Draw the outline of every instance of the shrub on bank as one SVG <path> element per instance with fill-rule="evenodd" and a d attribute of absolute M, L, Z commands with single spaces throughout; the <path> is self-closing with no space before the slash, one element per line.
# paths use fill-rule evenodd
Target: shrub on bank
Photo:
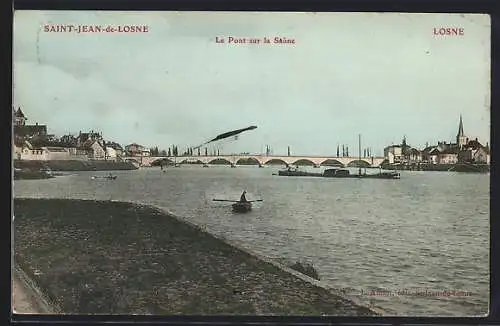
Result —
<path fill-rule="evenodd" d="M 299 272 L 317 280 L 320 280 L 319 274 L 317 270 L 314 268 L 313 264 L 306 262 L 302 261 L 298 261 L 288 267 L 295 270 Z"/>

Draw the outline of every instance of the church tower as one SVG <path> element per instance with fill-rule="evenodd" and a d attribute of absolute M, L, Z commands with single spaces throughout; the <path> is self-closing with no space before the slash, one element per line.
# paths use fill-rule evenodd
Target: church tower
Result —
<path fill-rule="evenodd" d="M 458 132 L 456 138 L 456 142 L 458 147 L 461 148 L 467 144 L 467 138 L 464 134 L 463 128 L 462 115 L 460 115 L 460 118 Z"/>

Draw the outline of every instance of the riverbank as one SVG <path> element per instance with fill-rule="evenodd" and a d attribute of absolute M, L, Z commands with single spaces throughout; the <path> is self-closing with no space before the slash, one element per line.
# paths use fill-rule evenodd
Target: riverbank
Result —
<path fill-rule="evenodd" d="M 165 213 L 157 208 L 121 202 L 47 199 L 14 199 L 15 221 L 15 261 L 45 291 L 50 300 L 59 306 L 62 313 L 134 314 L 245 315 L 326 315 L 360 316 L 375 315 L 373 311 L 309 282 L 222 241 L 202 230 Z"/>
<path fill-rule="evenodd" d="M 421 171 L 432 171 L 453 172 L 476 173 L 486 173 L 490 171 L 490 166 L 487 164 L 424 164 L 416 165 L 418 164 L 406 165 L 400 165 L 396 166 L 389 164 L 385 164 L 380 167 L 388 170 L 398 170 Z"/>
<path fill-rule="evenodd" d="M 15 170 L 14 173 L 14 180 L 36 180 L 54 178 L 54 176 L 44 171 L 40 171 L 20 170 L 21 171 Z"/>
<path fill-rule="evenodd" d="M 139 167 L 130 162 L 99 161 L 95 160 L 91 161 L 75 160 L 51 160 L 47 161 L 27 160 L 14 160 L 14 168 L 21 169 L 24 171 L 39 171 L 42 169 L 49 169 L 53 171 L 103 171 L 126 170 L 135 170 Z"/>

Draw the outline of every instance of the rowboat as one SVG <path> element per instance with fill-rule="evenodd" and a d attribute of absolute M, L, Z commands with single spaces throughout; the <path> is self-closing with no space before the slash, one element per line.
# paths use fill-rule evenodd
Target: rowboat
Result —
<path fill-rule="evenodd" d="M 116 174 L 115 176 L 93 176 L 90 178 L 95 179 L 102 179 L 115 180 L 117 178 Z"/>
<path fill-rule="evenodd" d="M 245 213 L 251 211 L 252 207 L 252 206 L 251 202 L 237 202 L 232 204 L 232 208 L 234 212 L 241 213 Z"/>
<path fill-rule="evenodd" d="M 262 199 L 252 200 L 243 201 L 239 200 L 238 201 L 234 200 L 218 199 L 213 199 L 213 201 L 224 202 L 231 202 L 232 204 L 232 211 L 236 213 L 246 213 L 251 211 L 252 209 L 252 203 L 255 202 L 260 202 L 264 201 Z"/>

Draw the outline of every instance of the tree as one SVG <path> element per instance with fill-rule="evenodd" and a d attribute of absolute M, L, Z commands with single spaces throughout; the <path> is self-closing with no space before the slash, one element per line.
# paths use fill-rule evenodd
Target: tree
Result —
<path fill-rule="evenodd" d="M 290 146 L 288 146 L 288 156 L 290 156 Z"/>
<path fill-rule="evenodd" d="M 205 147 L 205 156 L 208 156 L 208 149 L 209 148 Z"/>
<path fill-rule="evenodd" d="M 345 157 L 346 156 L 345 151 L 345 145 L 342 145 L 342 156 Z"/>
<path fill-rule="evenodd" d="M 168 151 L 167 156 L 169 157 L 173 156 L 171 154 L 171 148 L 168 148 Z"/>
<path fill-rule="evenodd" d="M 160 151 L 160 156 L 167 156 L 167 154 L 166 149 L 165 151 L 164 149 Z"/>
<path fill-rule="evenodd" d="M 363 151 L 363 157 L 367 157 L 367 150 L 366 147 Z"/>
<path fill-rule="evenodd" d="M 197 155 L 200 156 L 201 156 L 200 152 L 200 148 L 198 147 L 197 151 Z"/>
<path fill-rule="evenodd" d="M 337 150 L 336 154 L 338 154 L 335 156 L 339 157 L 339 145 L 337 145 Z"/>
<path fill-rule="evenodd" d="M 346 156 L 349 157 L 349 150 L 347 145 L 346 148 Z"/>

